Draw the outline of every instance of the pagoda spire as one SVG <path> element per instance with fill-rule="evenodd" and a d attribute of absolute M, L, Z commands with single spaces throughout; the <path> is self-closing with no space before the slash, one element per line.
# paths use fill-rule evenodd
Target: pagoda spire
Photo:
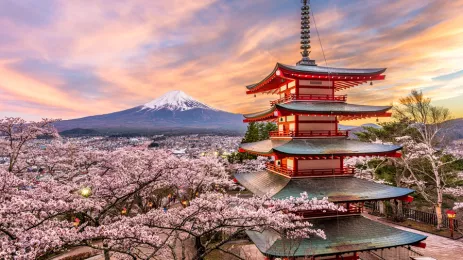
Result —
<path fill-rule="evenodd" d="M 310 0 L 301 0 L 301 1 L 303 5 L 301 8 L 301 50 L 302 60 L 301 60 L 296 64 L 299 65 L 312 66 L 316 66 L 315 60 L 311 60 L 309 57 L 311 45 L 310 44 Z"/>

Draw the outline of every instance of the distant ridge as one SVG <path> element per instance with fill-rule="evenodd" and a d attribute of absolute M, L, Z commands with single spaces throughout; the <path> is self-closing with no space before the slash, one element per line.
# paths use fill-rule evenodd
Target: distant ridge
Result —
<path fill-rule="evenodd" d="M 143 105 L 138 106 L 125 110 L 102 115 L 98 115 L 75 119 L 59 121 L 54 126 L 60 131 L 64 131 L 74 129 L 91 129 L 103 133 L 152 132 L 175 132 L 179 131 L 184 132 L 189 129 L 193 132 L 203 132 L 208 129 L 216 132 L 244 132 L 247 126 L 242 121 L 242 115 L 218 110 L 196 100 L 182 91 L 171 91 Z"/>

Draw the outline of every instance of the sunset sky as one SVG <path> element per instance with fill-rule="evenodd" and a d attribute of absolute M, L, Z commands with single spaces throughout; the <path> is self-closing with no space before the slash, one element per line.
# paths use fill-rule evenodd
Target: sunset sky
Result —
<path fill-rule="evenodd" d="M 182 90 L 197 99 L 219 109 L 239 113 L 254 112 L 268 107 L 269 95 L 253 97 L 245 94 L 245 85 L 257 82 L 271 72 L 276 62 L 293 64 L 299 60 L 300 0 L 126 0 L 72 0 L 66 1 L 38 0 L 0 0 L 0 116 L 19 116 L 32 120 L 44 117 L 66 119 L 118 111 L 143 104 L 171 90 Z M 439 105 L 450 107 L 455 117 L 463 117 L 463 0 L 367 0 L 361 1 L 343 0 L 312 0 L 312 5 L 327 61 L 327 66 L 356 68 L 373 67 L 388 67 L 386 80 L 372 85 L 366 84 L 347 91 L 350 103 L 385 105 L 391 104 L 414 89 L 421 89 Z M 319 42 L 312 22 L 312 57 L 320 65 L 325 65 Z"/>

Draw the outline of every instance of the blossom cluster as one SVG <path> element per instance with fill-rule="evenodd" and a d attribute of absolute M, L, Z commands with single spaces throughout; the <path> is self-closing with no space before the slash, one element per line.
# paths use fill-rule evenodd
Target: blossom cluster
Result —
<path fill-rule="evenodd" d="M 225 167 L 224 161 L 215 156 L 180 157 L 167 150 L 127 146 L 114 149 L 98 148 L 83 141 L 79 142 L 57 138 L 44 141 L 35 138 L 48 132 L 56 136 L 56 132 L 48 126 L 50 121 L 40 124 L 26 124 L 16 119 L 1 121 L 3 129 L 12 133 L 1 136 L 2 144 L 0 152 L 8 156 L 8 163 L 0 166 L 0 259 L 33 259 L 50 255 L 72 247 L 83 246 L 111 253 L 113 257 L 128 258 L 174 259 L 179 250 L 189 250 L 185 245 L 194 241 L 204 241 L 221 232 L 229 234 L 230 239 L 247 230 L 274 230 L 287 237 L 298 238 L 313 236 L 325 237 L 323 231 L 314 228 L 294 212 L 303 210 L 344 210 L 325 200 L 310 199 L 305 193 L 298 198 L 276 200 L 266 197 L 243 198 L 238 195 L 230 195 L 230 190 L 236 190 L 236 185 Z M 203 249 L 188 253 L 202 257 L 216 248 L 211 242 L 195 246 Z M 41 130 L 32 130 L 41 126 Z"/>

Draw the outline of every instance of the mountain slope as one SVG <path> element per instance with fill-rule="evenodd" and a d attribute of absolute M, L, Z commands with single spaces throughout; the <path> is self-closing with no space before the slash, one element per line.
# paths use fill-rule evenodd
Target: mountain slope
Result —
<path fill-rule="evenodd" d="M 77 128 L 103 130 L 111 132 L 124 131 L 136 131 L 184 129 L 186 128 L 197 129 L 221 129 L 228 130 L 243 131 L 246 126 L 242 122 L 242 115 L 231 113 L 215 109 L 194 99 L 183 92 L 179 91 L 172 91 L 146 104 L 125 110 L 107 114 L 92 116 L 76 119 L 60 121 L 54 125 L 61 131 Z"/>
<path fill-rule="evenodd" d="M 193 109 L 198 108 L 216 110 L 196 100 L 181 91 L 171 91 L 156 99 L 143 105 L 142 110 L 146 110 L 153 111 L 165 109 L 173 111 L 184 111 Z"/>

